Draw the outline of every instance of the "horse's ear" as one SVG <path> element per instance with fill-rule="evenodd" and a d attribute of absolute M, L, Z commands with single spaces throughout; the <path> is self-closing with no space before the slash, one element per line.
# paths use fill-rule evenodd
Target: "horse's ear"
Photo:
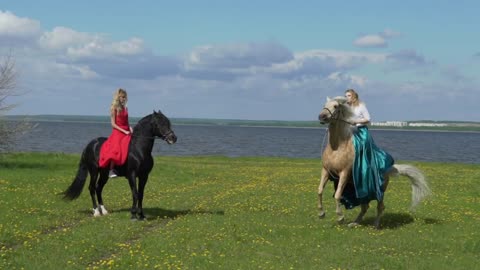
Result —
<path fill-rule="evenodd" d="M 331 98 L 327 96 L 326 98 L 326 102 L 328 102 L 332 99 Z"/>
<path fill-rule="evenodd" d="M 157 113 L 154 109 L 153 111 L 153 114 L 156 115 L 157 115 Z"/>

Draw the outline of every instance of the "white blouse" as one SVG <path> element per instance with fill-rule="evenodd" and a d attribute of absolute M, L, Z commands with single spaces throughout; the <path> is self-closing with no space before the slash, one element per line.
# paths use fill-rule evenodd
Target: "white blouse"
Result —
<path fill-rule="evenodd" d="M 370 115 L 366 106 L 363 102 L 360 102 L 358 106 L 353 106 L 351 107 L 353 112 L 352 120 L 358 121 L 359 120 L 365 120 L 370 121 Z M 362 124 L 356 124 L 356 126 L 364 126 L 368 123 Z"/>

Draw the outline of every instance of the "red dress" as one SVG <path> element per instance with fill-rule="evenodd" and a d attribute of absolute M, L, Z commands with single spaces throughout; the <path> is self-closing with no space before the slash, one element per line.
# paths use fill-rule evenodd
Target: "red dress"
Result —
<path fill-rule="evenodd" d="M 129 144 L 131 139 L 131 134 L 127 135 L 120 131 L 114 128 L 110 136 L 101 147 L 99 158 L 99 167 L 103 168 L 108 167 L 112 160 L 115 165 L 123 165 L 127 159 L 128 153 Z M 120 127 L 125 130 L 130 131 L 130 127 L 128 119 L 128 112 L 126 108 L 117 113 L 115 117 L 115 123 Z"/>

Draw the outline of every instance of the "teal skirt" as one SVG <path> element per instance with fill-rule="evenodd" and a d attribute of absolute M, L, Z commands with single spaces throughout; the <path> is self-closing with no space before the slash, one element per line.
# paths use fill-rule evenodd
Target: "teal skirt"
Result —
<path fill-rule="evenodd" d="M 342 196 L 341 202 L 348 210 L 358 205 L 368 203 L 372 200 L 382 201 L 384 194 L 384 186 L 385 180 L 383 176 L 394 164 L 394 160 L 390 154 L 376 146 L 366 126 L 358 127 L 353 133 L 353 143 L 355 151 L 355 157 L 352 172 L 353 182 L 353 186 L 350 184 L 346 186 Z"/>

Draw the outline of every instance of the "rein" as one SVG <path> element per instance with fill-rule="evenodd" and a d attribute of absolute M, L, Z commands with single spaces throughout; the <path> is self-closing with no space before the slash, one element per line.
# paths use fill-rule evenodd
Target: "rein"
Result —
<path fill-rule="evenodd" d="M 154 136 L 148 136 L 134 135 L 132 133 L 131 137 L 144 138 L 148 139 L 152 139 L 154 140 L 158 137 Z"/>
<path fill-rule="evenodd" d="M 327 143 L 327 136 L 328 136 L 330 132 L 330 128 L 333 123 L 338 121 L 343 122 L 349 125 L 352 125 L 352 123 L 340 118 L 340 112 L 339 110 L 335 110 L 334 114 L 329 108 L 325 107 L 322 109 L 325 110 L 329 112 L 331 116 L 329 124 L 329 126 L 326 130 L 324 137 L 323 136 L 322 147 L 321 152 L 323 153 L 325 150 Z M 333 120 L 335 121 L 330 121 Z"/>
<path fill-rule="evenodd" d="M 133 134 L 130 136 L 140 138 L 153 139 L 153 140 L 157 139 L 157 136 L 149 136 L 135 135 Z M 163 140 L 166 140 L 173 132 L 174 131 L 170 131 L 167 133 L 162 135 L 162 137 L 159 137 Z"/>

